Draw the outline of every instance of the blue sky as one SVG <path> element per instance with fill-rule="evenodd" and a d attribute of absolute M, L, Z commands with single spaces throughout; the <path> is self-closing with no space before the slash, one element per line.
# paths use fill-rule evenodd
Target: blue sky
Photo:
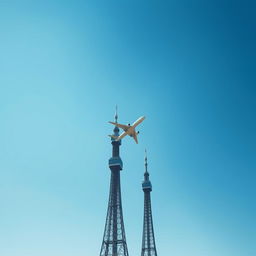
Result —
<path fill-rule="evenodd" d="M 159 255 L 189 256 L 252 256 L 256 254 L 255 185 L 256 156 L 255 83 L 256 7 L 253 1 L 36 1 L 0 1 L 0 121 L 0 204 L 0 254 L 4 256 L 38 256 L 99 255 L 106 215 L 110 174 L 107 163 L 111 153 L 109 135 L 113 128 L 107 121 L 113 120 L 115 104 L 119 105 L 119 123 L 130 123 L 143 114 L 147 117 L 141 126 L 138 146 L 129 137 L 123 140 L 121 154 L 124 164 L 121 180 L 122 184 L 123 207 L 127 241 L 130 255 L 140 254 L 141 247 L 143 204 L 143 194 L 141 187 L 144 169 L 144 148 L 148 150 L 149 171 L 153 187 L 152 197 L 156 242 Z"/>

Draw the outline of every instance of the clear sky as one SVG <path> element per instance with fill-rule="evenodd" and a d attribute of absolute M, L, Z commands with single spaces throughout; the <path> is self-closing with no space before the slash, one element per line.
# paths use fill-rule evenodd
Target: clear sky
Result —
<path fill-rule="evenodd" d="M 108 160 L 111 154 L 110 134 L 114 128 L 106 122 L 113 120 L 115 104 L 119 105 L 119 122 L 127 124 L 144 114 L 147 119 L 141 124 L 138 146 L 129 138 L 124 139 L 121 148 L 124 169 L 121 175 L 124 218 L 128 248 L 131 256 L 140 255 L 142 234 L 143 196 L 141 185 L 144 169 L 144 149 L 147 147 L 150 177 L 153 185 L 152 199 L 156 242 L 159 256 L 256 256 L 256 173 L 256 101 L 255 97 L 256 71 L 256 1 L 227 1 L 223 0 L 193 1 L 66 1 L 62 0 L 24 1 L 0 0 L 0 206 L 0 256 L 86 256 L 99 255 L 106 215 L 110 175 Z"/>

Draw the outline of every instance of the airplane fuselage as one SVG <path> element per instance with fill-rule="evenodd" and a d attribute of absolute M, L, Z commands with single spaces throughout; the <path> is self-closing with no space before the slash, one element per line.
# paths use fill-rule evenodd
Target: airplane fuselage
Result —
<path fill-rule="evenodd" d="M 128 125 L 118 124 L 120 123 L 109 122 L 114 125 L 115 125 L 120 128 L 123 129 L 124 132 L 119 136 L 115 138 L 116 141 L 120 140 L 127 135 L 134 138 L 135 142 L 138 143 L 137 136 L 137 134 L 140 132 L 136 132 L 135 128 L 145 119 L 145 116 L 143 116 L 138 119 L 131 125 L 130 124 Z"/>

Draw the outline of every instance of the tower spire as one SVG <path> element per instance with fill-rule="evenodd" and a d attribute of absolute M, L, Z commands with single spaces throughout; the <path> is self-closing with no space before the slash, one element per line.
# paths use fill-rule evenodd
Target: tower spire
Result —
<path fill-rule="evenodd" d="M 114 115 L 115 123 L 119 122 L 118 121 L 118 107 L 116 104 L 115 113 L 115 117 Z M 115 125 L 113 132 L 114 130 L 114 136 L 118 137 L 119 135 L 119 128 L 116 126 Z M 113 138 L 112 139 L 113 141 Z"/>
<path fill-rule="evenodd" d="M 115 121 L 117 124 L 118 116 L 118 106 L 116 104 L 115 115 Z"/>
<path fill-rule="evenodd" d="M 143 228 L 142 247 L 141 256 L 157 256 L 157 252 L 156 250 L 154 232 L 153 225 L 153 221 L 151 205 L 151 196 L 150 194 L 152 190 L 152 186 L 150 181 L 149 179 L 149 175 L 147 167 L 148 167 L 146 150 L 145 153 L 145 167 L 144 180 L 142 184 L 142 188 L 144 193 L 144 213 Z"/>
<path fill-rule="evenodd" d="M 147 152 L 145 148 L 145 170 L 144 177 L 144 181 L 149 181 L 148 165 L 147 158 Z"/>
<path fill-rule="evenodd" d="M 147 150 L 145 148 L 145 172 L 147 172 L 147 164 L 148 166 L 147 161 Z"/>

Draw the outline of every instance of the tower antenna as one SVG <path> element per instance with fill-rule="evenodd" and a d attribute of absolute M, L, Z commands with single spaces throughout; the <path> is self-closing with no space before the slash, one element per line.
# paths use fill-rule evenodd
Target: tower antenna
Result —
<path fill-rule="evenodd" d="M 116 104 L 115 113 L 115 121 L 117 124 L 118 116 L 118 106 Z"/>
<path fill-rule="evenodd" d="M 145 148 L 145 172 L 147 172 L 147 165 L 148 167 L 147 158 L 147 150 Z"/>

